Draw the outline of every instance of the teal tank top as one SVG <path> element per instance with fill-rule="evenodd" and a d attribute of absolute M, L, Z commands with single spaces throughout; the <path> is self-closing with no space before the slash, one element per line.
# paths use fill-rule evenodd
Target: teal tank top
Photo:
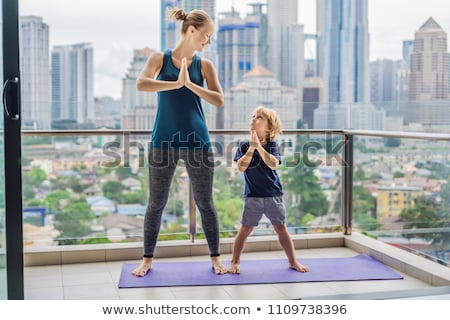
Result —
<path fill-rule="evenodd" d="M 211 149 L 210 137 L 203 110 L 200 97 L 185 87 L 178 89 L 158 92 L 158 106 L 153 129 L 151 145 L 158 148 L 182 148 L 195 149 L 199 148 L 206 149 Z M 158 80 L 175 81 L 178 79 L 179 70 L 174 64 L 172 60 L 172 50 L 167 50 L 164 52 L 163 65 L 157 78 Z M 195 54 L 192 62 L 188 69 L 190 80 L 200 86 L 203 86 L 203 78 L 201 72 L 201 55 Z"/>

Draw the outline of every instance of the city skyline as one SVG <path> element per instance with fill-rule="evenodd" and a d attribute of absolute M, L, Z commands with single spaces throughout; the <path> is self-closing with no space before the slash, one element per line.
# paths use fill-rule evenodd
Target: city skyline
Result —
<path fill-rule="evenodd" d="M 159 9 L 160 1 L 130 0 L 124 3 L 101 0 L 92 1 L 80 0 L 76 3 L 58 2 L 47 0 L 21 0 L 19 4 L 20 15 L 38 15 L 50 26 L 50 46 L 73 44 L 83 42 L 93 43 L 95 59 L 95 97 L 110 96 L 114 98 L 121 98 L 121 80 L 125 75 L 132 58 L 133 50 L 145 47 L 160 50 Z M 402 54 L 402 40 L 414 39 L 414 34 L 431 16 L 448 33 L 450 29 L 450 4 L 439 0 L 422 1 L 418 0 L 369 0 L 370 61 L 383 58 L 399 60 Z M 299 14 L 298 23 L 303 24 L 305 33 L 315 33 L 315 0 L 299 0 Z M 233 1 L 236 10 L 243 14 L 249 11 L 247 4 L 255 0 L 231 1 L 217 1 L 217 12 L 229 11 Z M 313 54 L 314 44 L 309 43 L 305 45 L 305 57 Z M 408 7 L 408 16 L 401 11 Z"/>

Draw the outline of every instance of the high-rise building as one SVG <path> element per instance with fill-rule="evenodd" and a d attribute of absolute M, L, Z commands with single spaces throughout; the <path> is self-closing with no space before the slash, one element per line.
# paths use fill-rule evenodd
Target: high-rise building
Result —
<path fill-rule="evenodd" d="M 269 49 L 268 30 L 268 18 L 266 10 L 265 10 L 267 5 L 264 3 L 257 2 L 259 3 L 253 3 L 247 4 L 252 7 L 252 12 L 248 13 L 247 18 L 252 16 L 256 17 L 259 23 L 258 34 L 258 64 L 266 68 L 270 68 L 270 64 L 269 62 L 267 53 Z"/>
<path fill-rule="evenodd" d="M 301 118 L 303 121 L 303 128 L 314 129 L 314 111 L 318 108 L 319 104 L 323 102 L 323 81 L 321 78 L 313 77 L 307 77 L 304 79 L 303 92 L 303 110 Z"/>
<path fill-rule="evenodd" d="M 303 66 L 303 55 L 298 56 L 297 54 L 304 51 L 303 45 L 299 48 L 295 47 L 292 41 L 293 37 L 294 28 L 298 23 L 298 0 L 287 0 L 283 1 L 267 0 L 268 29 L 269 45 L 269 64 L 268 69 L 272 71 L 279 80 L 282 85 L 293 86 L 292 79 L 293 69 L 296 65 L 289 65 L 294 60 L 298 60 Z"/>
<path fill-rule="evenodd" d="M 441 129 L 450 127 L 450 116 L 448 104 L 449 85 L 448 78 L 448 63 L 447 40 L 447 34 L 433 18 L 429 18 L 415 33 L 414 48 L 411 57 L 409 84 L 409 100 L 408 104 L 405 108 L 405 122 L 409 124 L 419 124 L 427 130 L 433 130 L 437 128 Z"/>
<path fill-rule="evenodd" d="M 296 104 L 295 108 L 297 113 L 302 114 L 302 104 L 304 69 L 305 69 L 304 60 L 304 46 L 305 38 L 303 25 L 298 25 L 298 0 L 286 0 L 282 1 L 272 0 L 268 0 L 267 3 L 269 50 L 268 53 L 268 69 L 274 73 L 282 85 L 296 89 Z"/>
<path fill-rule="evenodd" d="M 161 6 L 160 21 L 161 43 L 161 50 L 165 50 L 169 48 L 173 48 L 176 44 L 179 37 L 178 33 L 180 32 L 177 24 L 175 20 L 169 18 L 169 10 L 178 6 L 178 0 L 161 0 Z"/>
<path fill-rule="evenodd" d="M 279 115 L 283 129 L 296 129 L 297 123 L 301 116 L 296 113 L 295 105 L 296 103 L 296 88 L 283 87 L 273 72 L 261 66 L 257 66 L 245 74 L 242 81 L 231 88 L 228 88 L 225 92 L 225 103 L 227 110 L 225 114 L 225 127 L 228 129 L 241 129 L 245 130 L 249 129 L 249 122 L 252 113 L 257 106 L 262 106 L 274 109 Z M 280 142 L 283 147 L 283 154 L 286 155 L 293 151 L 292 148 L 295 144 L 290 136 L 280 136 Z M 230 151 L 229 145 L 235 145 L 236 137 L 227 135 L 223 142 L 226 147 L 223 154 L 232 159 L 233 154 L 228 154 Z"/>
<path fill-rule="evenodd" d="M 448 64 L 447 41 L 447 34 L 433 18 L 429 18 L 420 28 L 415 34 L 413 53 L 411 55 L 411 67 L 409 91 L 409 100 L 414 101 L 425 101 L 447 99 L 448 95 Z"/>
<path fill-rule="evenodd" d="M 263 4 L 252 4 L 253 12 L 242 18 L 239 13 L 232 8 L 230 12 L 219 12 L 217 43 L 218 53 L 218 77 L 223 89 L 226 90 L 236 85 L 243 80 L 243 76 L 259 64 L 259 59 L 267 52 L 260 52 L 267 46 L 267 38 L 263 38 L 261 34 L 261 30 L 267 30 L 267 16 L 262 12 Z M 225 111 L 223 107 L 216 110 L 216 119 L 215 128 L 220 129 L 227 128 L 225 125 Z M 217 136 L 218 146 L 223 143 L 224 136 Z M 225 104 L 228 109 L 227 103 Z"/>
<path fill-rule="evenodd" d="M 259 105 L 275 109 L 279 115 L 284 129 L 296 129 L 297 120 L 301 118 L 301 115 L 296 114 L 295 106 L 296 98 L 295 88 L 290 88 L 281 85 L 273 72 L 261 66 L 257 66 L 244 75 L 242 82 L 229 89 L 225 92 L 225 103 L 227 107 L 227 111 L 225 120 L 226 128 L 235 129 L 248 129 L 251 113 Z"/>
<path fill-rule="evenodd" d="M 413 40 L 403 40 L 402 45 L 402 59 L 407 62 L 408 66 L 410 62 L 410 57 L 413 52 L 414 42 Z"/>
<path fill-rule="evenodd" d="M 121 121 L 121 127 L 124 129 L 134 129 L 143 130 L 153 128 L 154 121 L 156 116 L 157 104 L 157 92 L 148 92 L 138 91 L 136 87 L 136 82 L 139 74 L 143 68 L 148 58 L 153 52 L 155 51 L 149 48 L 144 48 L 140 50 L 134 50 L 133 57 L 126 75 L 122 80 L 122 99 L 123 105 Z"/>
<path fill-rule="evenodd" d="M 259 28 L 260 26 L 259 17 L 255 16 L 248 16 L 242 19 L 238 11 L 233 11 L 220 13 L 218 31 L 218 77 L 223 89 L 229 88 L 242 81 L 243 75 L 251 70 L 258 65 L 259 43 Z"/>
<path fill-rule="evenodd" d="M 388 59 L 380 59 L 370 63 L 371 69 L 371 102 L 381 104 L 383 103 L 396 101 L 396 65 L 395 61 Z"/>
<path fill-rule="evenodd" d="M 20 21 L 19 35 L 20 47 L 21 94 L 22 116 L 22 124 L 25 129 L 32 129 L 47 130 L 51 128 L 51 108 L 50 93 L 49 30 L 48 24 L 44 23 L 42 17 L 32 16 L 21 16 Z"/>
<path fill-rule="evenodd" d="M 78 126 L 88 126 L 93 123 L 95 118 L 94 97 L 94 54 L 92 45 L 88 43 L 79 43 L 79 44 L 56 46 L 53 48 L 51 56 L 51 74 L 52 120 L 57 121 L 65 121 L 72 122 Z"/>
<path fill-rule="evenodd" d="M 317 0 L 317 56 L 318 76 L 324 78 L 324 103 L 367 103 L 370 99 L 370 77 L 369 54 L 368 9 L 368 0 Z"/>

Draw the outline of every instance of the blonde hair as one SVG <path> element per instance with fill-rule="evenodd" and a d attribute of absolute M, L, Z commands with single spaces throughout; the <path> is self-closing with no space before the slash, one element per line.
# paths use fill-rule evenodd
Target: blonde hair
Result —
<path fill-rule="evenodd" d="M 178 21 L 182 21 L 181 28 L 181 34 L 184 35 L 187 31 L 190 26 L 193 26 L 196 30 L 202 27 L 208 23 L 213 23 L 211 18 L 205 11 L 201 10 L 193 10 L 188 13 L 183 9 L 178 8 L 174 8 L 169 12 L 169 17 L 174 19 Z"/>
<path fill-rule="evenodd" d="M 281 121 L 278 115 L 275 111 L 275 110 L 261 106 L 259 106 L 254 110 L 253 114 L 260 114 L 264 116 L 264 117 L 268 119 L 269 128 L 270 130 L 268 133 L 268 137 L 270 141 L 273 141 L 278 135 L 282 133 L 282 129 Z"/>

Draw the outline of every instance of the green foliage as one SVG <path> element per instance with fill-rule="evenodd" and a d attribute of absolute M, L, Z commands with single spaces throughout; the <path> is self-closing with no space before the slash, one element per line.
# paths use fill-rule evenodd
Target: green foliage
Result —
<path fill-rule="evenodd" d="M 447 183 L 441 185 L 440 195 L 442 199 L 442 206 L 441 208 L 444 215 L 450 220 L 450 177 L 447 181 Z"/>
<path fill-rule="evenodd" d="M 68 201 L 71 197 L 70 193 L 68 191 L 64 190 L 57 190 L 47 195 L 44 202 L 45 202 L 48 209 L 53 212 L 57 211 L 61 208 L 61 204 L 62 200 L 64 200 Z"/>
<path fill-rule="evenodd" d="M 119 202 L 121 202 L 121 196 L 124 189 L 124 186 L 119 182 L 110 180 L 103 184 L 102 189 L 104 196 L 110 199 L 115 200 Z"/>
<path fill-rule="evenodd" d="M 306 226 L 307 224 L 315 219 L 315 216 L 310 213 L 305 214 L 303 217 L 302 217 L 300 225 L 302 226 Z"/>
<path fill-rule="evenodd" d="M 142 205 L 146 205 L 148 198 L 148 191 L 141 188 L 140 190 L 133 192 L 129 192 L 125 193 L 118 197 L 119 198 L 121 203 L 128 204 L 138 203 Z"/>
<path fill-rule="evenodd" d="M 184 204 L 182 200 L 178 198 L 174 197 L 171 197 L 168 201 L 166 206 L 165 209 L 165 213 L 167 213 L 178 217 L 183 216 L 184 212 Z"/>
<path fill-rule="evenodd" d="M 23 199 L 27 200 L 36 198 L 35 197 L 35 193 L 36 194 L 33 186 L 30 184 L 23 183 L 22 186 L 22 195 Z"/>
<path fill-rule="evenodd" d="M 300 196 L 300 200 L 297 206 L 297 208 L 300 212 L 313 214 L 314 216 L 318 216 L 326 214 L 328 205 L 326 197 L 321 188 L 318 179 L 314 174 L 314 168 L 305 166 L 300 160 L 295 166 L 291 166 L 283 173 L 281 178 L 284 183 L 284 189 L 289 192 Z M 291 158 L 288 162 L 295 163 Z"/>
<path fill-rule="evenodd" d="M 47 179 L 47 175 L 44 170 L 43 170 L 40 168 L 34 168 L 29 172 L 27 174 L 29 178 L 29 182 L 35 186 L 40 186 L 44 180 L 45 181 Z"/>
<path fill-rule="evenodd" d="M 81 184 L 80 178 L 77 176 L 68 176 L 70 177 L 66 177 L 65 182 L 68 188 L 72 189 L 74 192 L 78 193 L 82 193 L 85 187 Z"/>
<path fill-rule="evenodd" d="M 394 171 L 393 177 L 396 178 L 402 178 L 406 175 L 402 172 L 396 171 L 395 173 Z"/>
<path fill-rule="evenodd" d="M 239 222 L 242 214 L 243 204 L 243 199 L 240 197 L 233 197 L 233 198 L 217 200 L 215 202 L 216 207 L 219 217 L 220 222 L 219 222 L 221 230 L 234 230 Z"/>
<path fill-rule="evenodd" d="M 358 225 L 361 230 L 377 230 L 380 226 L 379 222 L 374 217 L 376 209 L 376 198 L 372 196 L 371 192 L 363 187 L 359 185 L 354 185 L 352 192 L 352 213 L 353 219 Z M 342 195 L 341 190 L 336 198 L 338 199 L 335 204 L 334 209 L 335 212 L 340 212 L 342 203 L 341 199 Z"/>
<path fill-rule="evenodd" d="M 397 138 L 396 138 L 388 137 L 390 138 L 385 138 L 384 143 L 385 146 L 390 148 L 399 147 L 401 144 L 401 140 Z"/>
<path fill-rule="evenodd" d="M 27 223 L 36 226 L 42 226 L 41 216 L 39 215 L 35 215 L 33 216 L 32 216 L 24 218 L 24 223 Z"/>
<path fill-rule="evenodd" d="M 54 217 L 55 224 L 55 228 L 61 232 L 60 237 L 63 239 L 67 238 L 71 239 L 83 237 L 90 233 L 91 229 L 90 225 L 92 220 L 96 218 L 94 213 L 91 210 L 89 205 L 85 199 L 81 199 L 77 200 L 70 199 L 66 206 L 62 207 Z"/>
<path fill-rule="evenodd" d="M 365 172 L 362 166 L 360 164 L 359 167 L 358 165 L 354 171 L 353 176 L 354 181 L 362 181 L 366 180 Z"/>
<path fill-rule="evenodd" d="M 401 218 L 404 223 L 403 228 L 408 229 L 446 228 L 450 227 L 450 215 L 446 210 L 442 210 L 441 204 L 437 203 L 435 199 L 422 196 L 420 196 L 414 199 L 414 207 L 407 208 L 403 209 L 400 215 Z M 450 232 L 428 232 L 430 233 L 407 234 L 406 237 L 420 237 L 427 240 L 433 240 L 433 243 L 439 243 L 441 242 L 450 243 Z"/>
<path fill-rule="evenodd" d="M 244 188 L 244 182 L 242 174 L 237 175 L 232 178 L 231 177 L 229 169 L 224 166 L 219 166 L 215 168 L 214 191 L 214 200 L 217 212 L 218 212 L 220 228 L 223 230 L 234 230 L 237 224 L 239 224 L 242 213 L 243 203 L 242 195 Z"/>
<path fill-rule="evenodd" d="M 30 199 L 26 200 L 28 201 L 24 201 L 24 207 L 35 207 L 44 206 L 44 202 L 38 199 L 34 198 Z"/>
<path fill-rule="evenodd" d="M 26 136 L 22 136 L 21 141 L 22 145 L 40 145 L 44 144 L 47 145 L 52 143 L 52 137 L 38 136 L 32 137 Z"/>
<path fill-rule="evenodd" d="M 80 244 L 99 244 L 112 243 L 112 241 L 105 237 L 100 237 L 98 238 L 87 238 L 81 241 L 80 240 Z"/>
<path fill-rule="evenodd" d="M 124 180 L 130 177 L 135 177 L 135 174 L 132 172 L 131 167 L 126 167 L 120 166 L 115 169 L 115 172 L 120 180 Z"/>
<path fill-rule="evenodd" d="M 376 230 L 381 226 L 379 222 L 373 217 L 367 214 L 358 214 L 356 215 L 355 216 L 355 220 L 361 230 L 368 231 L 372 231 Z"/>

